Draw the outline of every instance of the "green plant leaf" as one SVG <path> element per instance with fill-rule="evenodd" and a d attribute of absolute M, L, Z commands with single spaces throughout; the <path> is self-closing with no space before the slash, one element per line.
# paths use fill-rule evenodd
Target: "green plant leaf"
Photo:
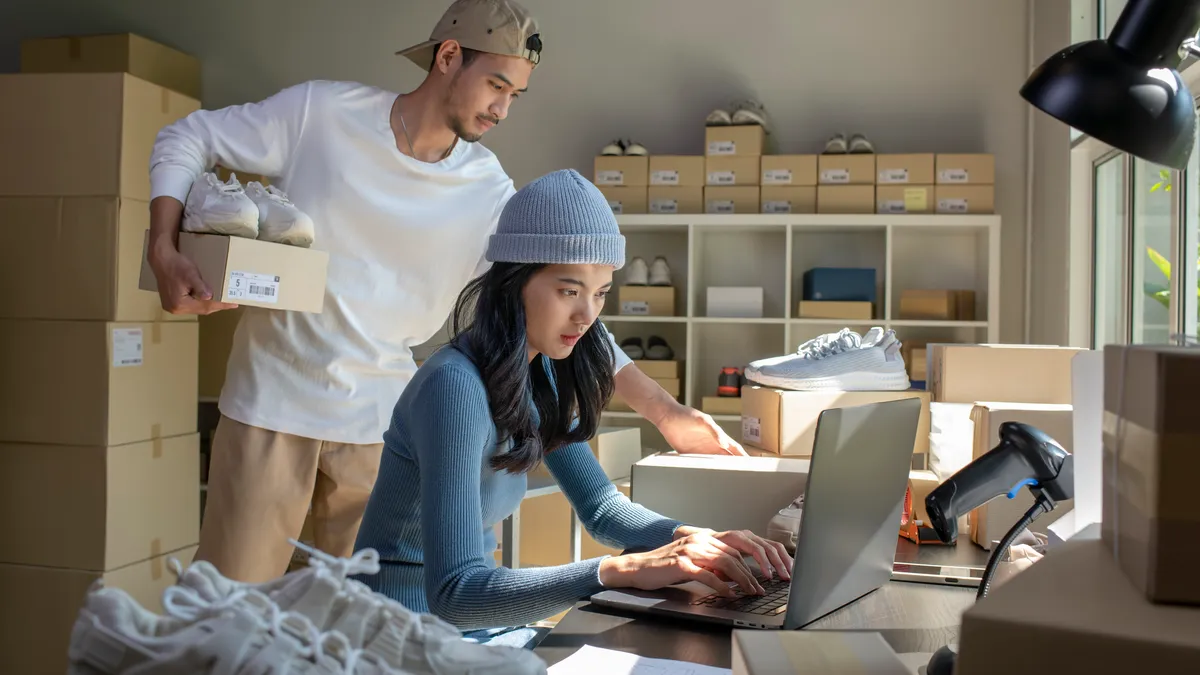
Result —
<path fill-rule="evenodd" d="M 1153 248 L 1147 245 L 1147 253 L 1154 265 L 1161 271 L 1163 275 L 1169 279 L 1171 278 L 1171 266 L 1170 262 Z"/>

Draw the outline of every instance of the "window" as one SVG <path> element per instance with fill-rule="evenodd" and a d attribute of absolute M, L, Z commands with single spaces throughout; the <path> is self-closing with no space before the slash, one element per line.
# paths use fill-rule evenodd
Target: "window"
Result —
<path fill-rule="evenodd" d="M 1132 343 L 1166 343 L 1171 333 L 1169 308 L 1172 287 L 1170 258 L 1172 254 L 1171 201 L 1176 195 L 1173 190 L 1171 173 L 1168 169 L 1136 158 L 1133 163 L 1134 179 L 1132 232 L 1133 236 L 1132 259 Z"/>
<path fill-rule="evenodd" d="M 1197 146 L 1192 155 L 1186 173 L 1186 182 L 1187 190 L 1184 196 L 1184 202 L 1182 228 L 1183 234 L 1180 259 L 1183 292 L 1180 299 L 1182 318 L 1180 326 L 1185 335 L 1195 337 L 1200 333 L 1200 137 L 1197 138 Z"/>
<path fill-rule="evenodd" d="M 1100 19 L 1102 23 L 1102 32 L 1101 37 L 1107 37 L 1113 28 L 1126 4 L 1128 0 L 1100 0 L 1100 8 L 1101 14 Z"/>
<path fill-rule="evenodd" d="M 1093 312 L 1093 344 L 1098 347 L 1109 343 L 1123 343 L 1127 341 L 1124 307 L 1127 296 L 1124 259 L 1126 230 L 1125 204 L 1126 200 L 1125 157 L 1122 153 L 1096 163 L 1094 171 L 1094 207 L 1093 211 L 1094 243 L 1093 274 L 1094 281 Z"/>

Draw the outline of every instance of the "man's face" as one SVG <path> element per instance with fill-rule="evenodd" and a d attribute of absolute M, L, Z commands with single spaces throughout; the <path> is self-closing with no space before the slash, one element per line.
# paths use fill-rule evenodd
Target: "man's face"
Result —
<path fill-rule="evenodd" d="M 510 105 L 527 87 L 534 65 L 525 58 L 480 53 L 465 67 L 459 65 L 451 79 L 446 96 L 447 123 L 457 136 L 468 142 L 476 142 L 491 128 L 507 117 Z"/>

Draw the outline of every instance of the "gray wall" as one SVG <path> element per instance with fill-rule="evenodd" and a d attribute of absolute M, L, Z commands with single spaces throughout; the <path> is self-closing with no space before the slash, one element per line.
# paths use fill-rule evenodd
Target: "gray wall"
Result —
<path fill-rule="evenodd" d="M 587 172 L 594 153 L 611 137 L 635 137 L 656 153 L 701 153 L 704 115 L 714 106 L 742 96 L 760 97 L 776 121 L 779 152 L 817 152 L 828 135 L 837 131 L 866 133 L 880 152 L 990 152 L 996 154 L 998 211 L 1002 216 L 1002 340 L 1022 340 L 1024 313 L 1027 113 L 1017 92 L 1029 69 L 1028 4 L 1022 0 L 669 0 L 525 0 L 541 20 L 546 50 L 528 93 L 484 142 L 495 150 L 518 185 L 555 168 L 574 167 Z M 312 78 L 352 79 L 405 91 L 419 83 L 420 71 L 391 52 L 425 38 L 450 0 L 317 0 L 306 2 L 279 0 L 7 0 L 0 8 L 0 69 L 16 69 L 18 41 L 21 37 L 131 30 L 197 55 L 204 61 L 204 105 L 215 107 L 264 97 L 289 84 Z"/>

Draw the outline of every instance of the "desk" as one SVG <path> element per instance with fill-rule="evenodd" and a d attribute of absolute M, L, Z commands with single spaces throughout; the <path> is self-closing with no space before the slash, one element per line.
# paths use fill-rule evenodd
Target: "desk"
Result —
<path fill-rule="evenodd" d="M 535 650 L 549 665 L 563 660 L 585 644 L 629 652 L 648 657 L 673 659 L 727 668 L 731 666 L 731 627 L 625 613 L 583 602 L 576 604 Z M 805 630 L 866 630 L 880 633 L 897 653 L 932 652 L 957 638 L 962 613 L 974 603 L 976 589 L 893 581 L 874 592 L 810 624 Z M 988 553 L 965 539 L 953 547 L 927 545 L 920 547 L 899 538 L 896 561 L 915 563 L 983 565 Z"/>

